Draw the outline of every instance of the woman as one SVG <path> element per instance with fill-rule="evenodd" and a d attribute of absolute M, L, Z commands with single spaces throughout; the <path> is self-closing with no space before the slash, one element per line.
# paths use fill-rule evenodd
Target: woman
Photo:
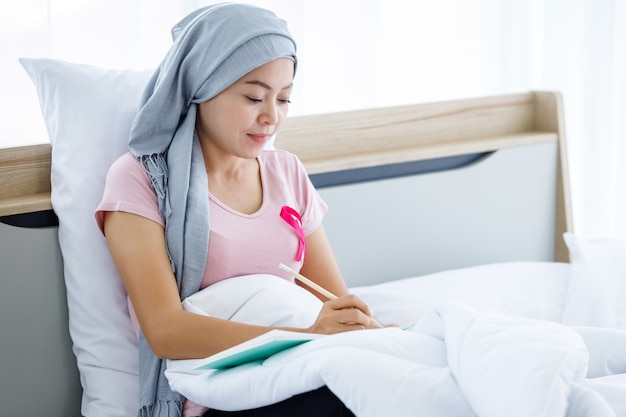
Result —
<path fill-rule="evenodd" d="M 219 4 L 194 11 L 173 28 L 174 43 L 145 90 L 144 100 L 131 129 L 129 145 L 131 153 L 123 156 L 111 167 L 97 217 L 127 291 L 140 333 L 140 415 L 179 415 L 184 398 L 170 390 L 164 375 L 164 359 L 203 358 L 269 331 L 270 327 L 248 325 L 187 313 L 182 308 L 180 300 L 213 283 L 240 275 L 264 273 L 292 279 L 277 268 L 281 261 L 340 297 L 325 302 L 314 324 L 308 329 L 288 329 L 326 334 L 375 327 L 369 307 L 348 292 L 321 224 L 326 208 L 296 157 L 284 151 L 263 151 L 267 143 L 278 130 L 287 114 L 296 63 L 295 44 L 284 22 L 267 10 L 236 4 Z M 325 388 L 241 415 L 352 415 L 348 410 Z M 189 401 L 184 405 L 184 416 L 222 415 L 196 406 Z"/>

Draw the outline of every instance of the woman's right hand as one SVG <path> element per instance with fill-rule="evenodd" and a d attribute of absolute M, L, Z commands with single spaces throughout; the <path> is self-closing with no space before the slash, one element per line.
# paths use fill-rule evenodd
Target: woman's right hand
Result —
<path fill-rule="evenodd" d="M 373 314 L 368 307 L 363 301 L 353 294 L 348 294 L 325 302 L 322 307 L 315 322 L 307 331 L 314 333 L 330 334 L 348 331 L 375 328 L 380 328 L 380 324 L 373 318 Z"/>

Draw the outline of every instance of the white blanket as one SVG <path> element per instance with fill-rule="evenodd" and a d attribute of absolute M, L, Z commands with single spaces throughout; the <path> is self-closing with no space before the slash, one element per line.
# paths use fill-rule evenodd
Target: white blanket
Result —
<path fill-rule="evenodd" d="M 409 331 L 396 328 L 350 332 L 320 338 L 278 354 L 262 362 L 254 362 L 231 369 L 216 371 L 194 371 L 198 361 L 168 361 L 167 377 L 172 388 L 199 404 L 222 410 L 235 410 L 253 408 L 277 402 L 294 395 L 327 385 L 358 417 L 402 416 L 457 417 L 545 416 L 550 417 L 616 417 L 621 415 L 608 397 L 625 394 L 618 383 L 603 391 L 597 389 L 601 381 L 587 381 L 588 350 L 584 339 L 574 329 L 549 321 L 493 313 L 487 314 L 459 303 L 445 303 L 427 314 Z M 279 325 L 309 326 L 316 317 L 320 304 L 308 292 L 279 278 L 264 275 L 233 278 L 213 286 L 185 300 L 184 307 L 194 312 L 245 322 Z M 614 337 L 626 341 L 623 332 Z"/>

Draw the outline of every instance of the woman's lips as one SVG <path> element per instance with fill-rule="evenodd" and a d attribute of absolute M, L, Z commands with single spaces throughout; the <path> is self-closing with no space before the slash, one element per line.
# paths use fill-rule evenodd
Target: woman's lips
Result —
<path fill-rule="evenodd" d="M 273 135 L 269 134 L 253 134 L 251 133 L 247 135 L 256 142 L 262 144 L 266 143 L 271 137 Z"/>

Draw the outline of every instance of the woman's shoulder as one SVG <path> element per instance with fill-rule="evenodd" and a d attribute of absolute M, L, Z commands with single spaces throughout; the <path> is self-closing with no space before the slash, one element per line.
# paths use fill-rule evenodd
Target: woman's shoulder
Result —
<path fill-rule="evenodd" d="M 126 152 L 119 156 L 112 164 L 110 169 L 123 170 L 133 170 L 142 169 L 141 162 L 137 158 L 133 156 L 131 152 Z"/>
<path fill-rule="evenodd" d="M 147 181 L 147 176 L 140 161 L 134 156 L 130 152 L 126 152 L 117 158 L 112 164 L 109 169 L 107 177 L 119 177 L 126 178 L 130 177 L 141 178 L 145 177 Z"/>
<path fill-rule="evenodd" d="M 137 187 L 151 189 L 150 181 L 140 161 L 129 152 L 127 152 L 118 157 L 112 164 L 109 169 L 106 178 L 107 186 L 115 188 L 130 188 L 137 189 Z"/>

